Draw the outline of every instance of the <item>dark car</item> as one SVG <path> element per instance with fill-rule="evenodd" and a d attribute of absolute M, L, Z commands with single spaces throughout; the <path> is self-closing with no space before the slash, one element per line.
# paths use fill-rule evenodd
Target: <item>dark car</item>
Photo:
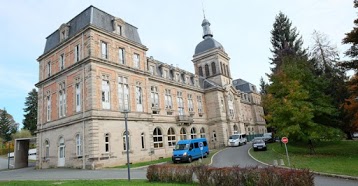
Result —
<path fill-rule="evenodd" d="M 272 133 L 264 133 L 262 137 L 266 143 L 270 143 L 275 142 L 275 138 L 274 138 Z"/>
<path fill-rule="evenodd" d="M 261 139 L 254 139 L 252 142 L 252 146 L 254 150 L 255 151 L 259 150 L 263 150 L 266 151 L 267 149 L 265 141 Z"/>

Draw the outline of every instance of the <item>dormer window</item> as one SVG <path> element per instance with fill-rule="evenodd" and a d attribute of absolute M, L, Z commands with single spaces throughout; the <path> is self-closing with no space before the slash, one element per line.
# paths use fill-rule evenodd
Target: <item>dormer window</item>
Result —
<path fill-rule="evenodd" d="M 69 24 L 62 24 L 59 29 L 60 35 L 60 42 L 61 42 L 68 38 L 69 32 Z"/>
<path fill-rule="evenodd" d="M 117 25 L 116 33 L 120 35 L 122 35 L 122 26 L 121 25 Z"/>
<path fill-rule="evenodd" d="M 123 34 L 123 28 L 124 28 L 123 26 L 125 23 L 122 19 L 118 18 L 114 18 L 113 21 L 113 32 L 117 34 L 122 36 Z"/>
<path fill-rule="evenodd" d="M 176 78 L 177 82 L 180 82 L 180 77 L 179 73 L 176 73 Z"/>

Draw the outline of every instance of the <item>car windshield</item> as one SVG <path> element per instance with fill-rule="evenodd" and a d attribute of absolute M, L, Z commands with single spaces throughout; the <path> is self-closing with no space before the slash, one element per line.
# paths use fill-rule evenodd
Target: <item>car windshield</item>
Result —
<path fill-rule="evenodd" d="M 238 139 L 239 137 L 239 135 L 233 135 L 228 138 L 230 139 Z"/>
<path fill-rule="evenodd" d="M 189 144 L 178 144 L 175 146 L 175 150 L 185 150 L 189 149 Z"/>
<path fill-rule="evenodd" d="M 271 133 L 266 133 L 262 136 L 266 137 L 270 137 L 271 139 L 272 135 Z"/>

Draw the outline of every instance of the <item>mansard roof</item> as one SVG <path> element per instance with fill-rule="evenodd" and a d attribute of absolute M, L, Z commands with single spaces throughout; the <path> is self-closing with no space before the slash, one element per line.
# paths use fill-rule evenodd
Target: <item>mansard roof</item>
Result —
<path fill-rule="evenodd" d="M 66 24 L 69 28 L 68 38 L 72 37 L 87 26 L 91 25 L 104 30 L 108 32 L 113 32 L 113 26 L 112 22 L 115 18 L 115 17 L 91 5 L 79 14 L 72 19 Z M 132 41 L 137 43 L 142 44 L 136 27 L 130 24 L 125 23 L 123 29 L 125 34 L 122 36 Z M 60 42 L 60 33 L 59 29 L 58 29 L 46 38 L 46 43 L 45 47 L 44 52 L 45 53 L 56 47 Z"/>

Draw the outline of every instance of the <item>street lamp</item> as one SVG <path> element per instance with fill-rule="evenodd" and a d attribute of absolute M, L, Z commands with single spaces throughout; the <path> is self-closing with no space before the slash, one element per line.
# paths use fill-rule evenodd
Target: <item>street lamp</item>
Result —
<path fill-rule="evenodd" d="M 129 146 L 128 133 L 128 129 L 127 122 L 129 110 L 126 109 L 121 112 L 124 113 L 125 121 L 125 126 L 126 142 L 126 146 L 127 162 L 128 177 L 128 181 L 130 181 L 130 168 L 129 153 Z"/>

